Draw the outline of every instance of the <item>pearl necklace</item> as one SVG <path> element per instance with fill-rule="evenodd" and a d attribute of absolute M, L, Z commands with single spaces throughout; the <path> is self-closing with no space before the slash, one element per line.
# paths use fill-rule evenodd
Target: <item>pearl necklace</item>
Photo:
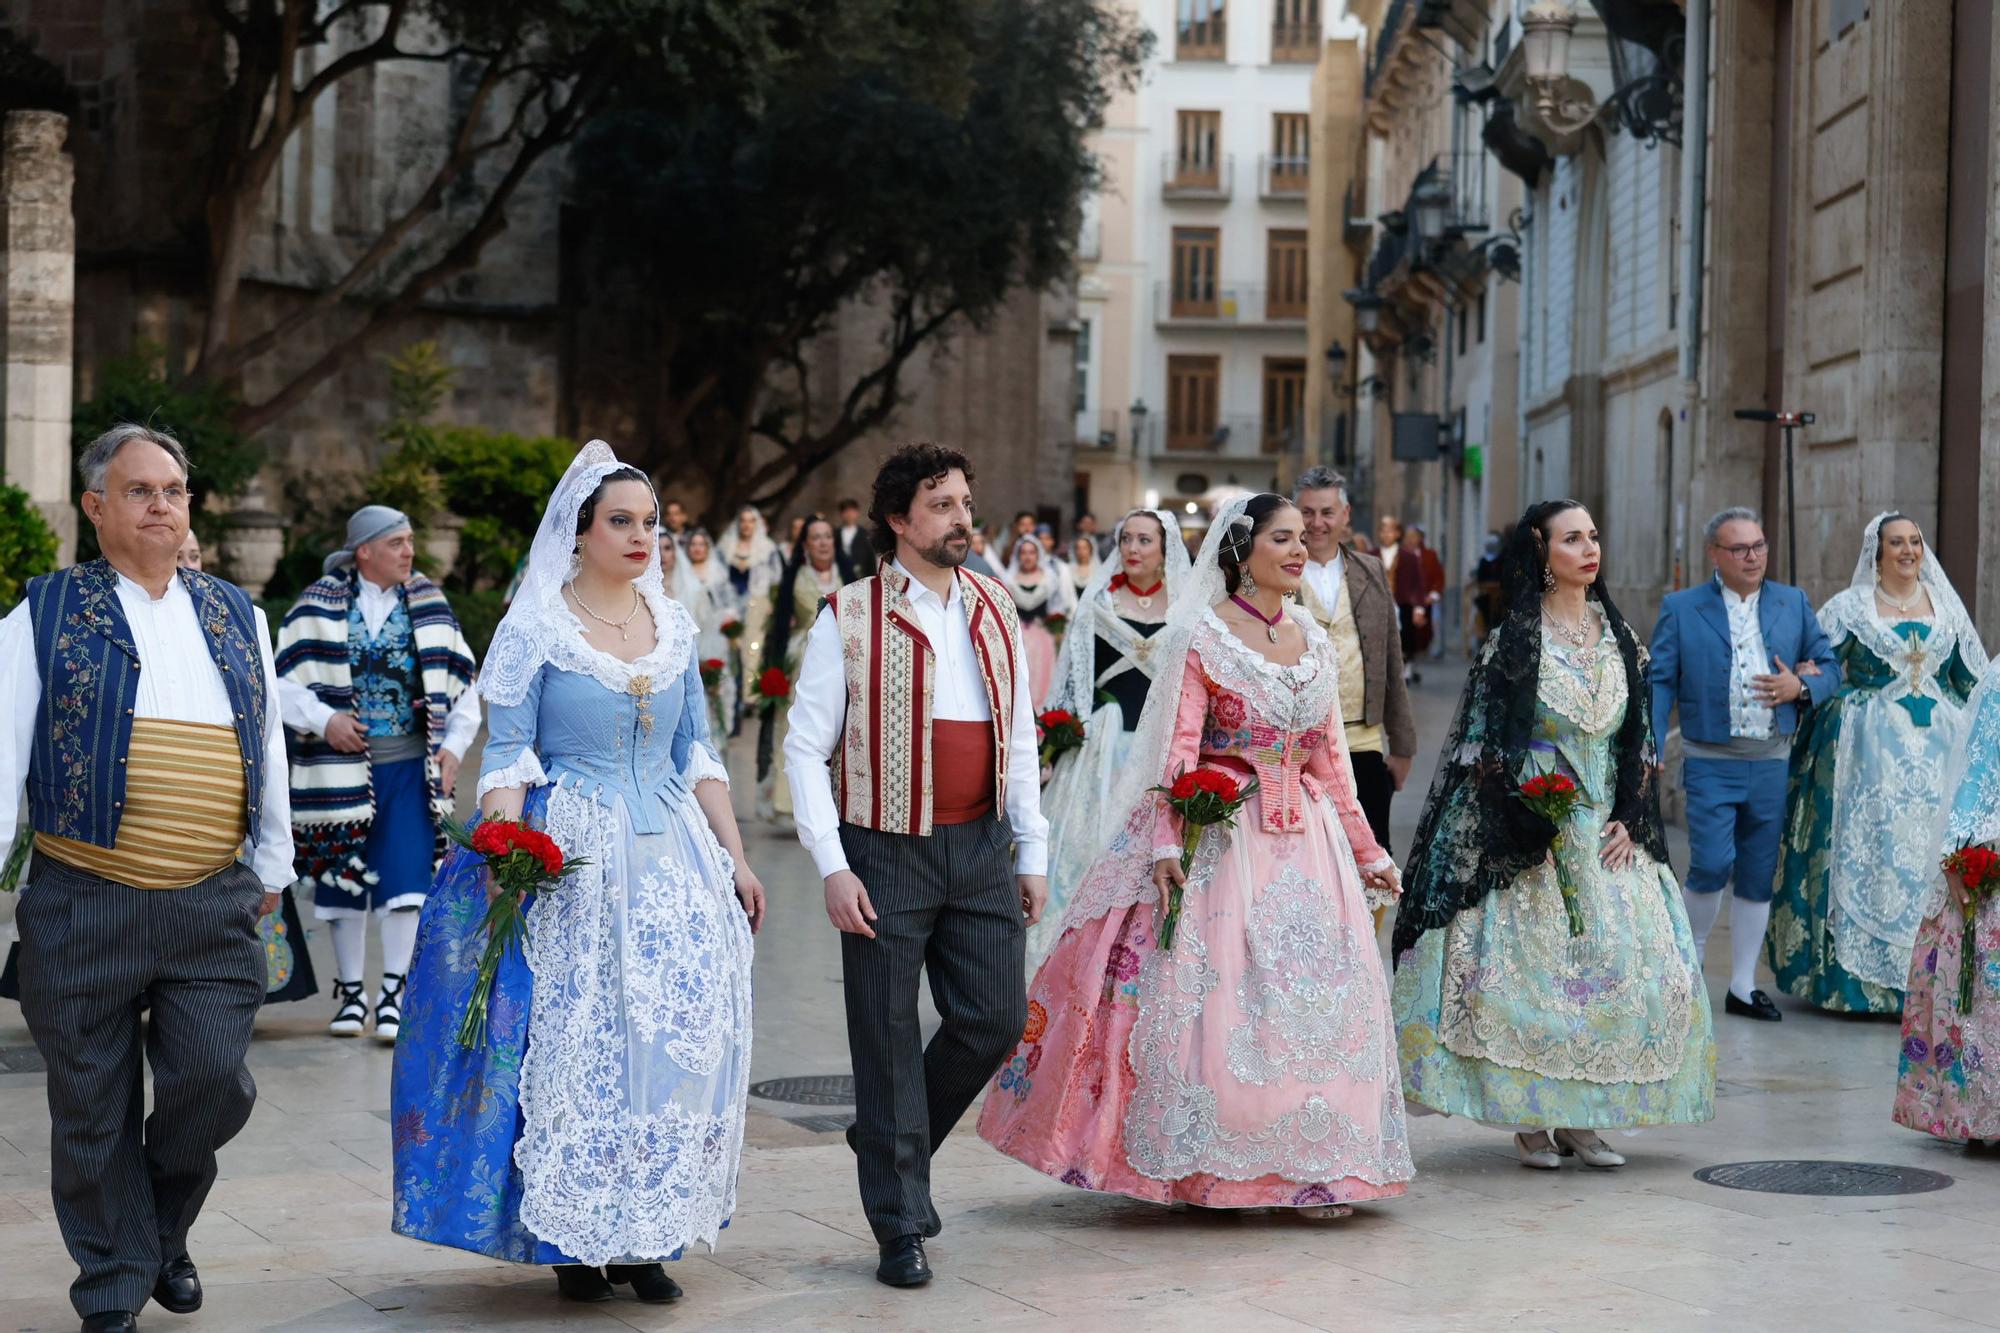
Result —
<path fill-rule="evenodd" d="M 1892 596 L 1878 578 L 1876 589 L 1877 596 L 1886 604 L 1902 614 L 1907 614 L 1916 606 L 1925 592 L 1920 581 L 1907 600 L 1900 600 Z"/>
<path fill-rule="evenodd" d="M 564 586 L 576 603 L 587 615 L 605 625 L 618 630 L 622 641 L 629 641 L 629 636 L 626 627 L 637 614 L 642 603 L 636 586 L 632 587 L 633 605 L 631 610 L 623 620 L 613 621 L 599 614 L 586 603 L 572 583 Z"/>

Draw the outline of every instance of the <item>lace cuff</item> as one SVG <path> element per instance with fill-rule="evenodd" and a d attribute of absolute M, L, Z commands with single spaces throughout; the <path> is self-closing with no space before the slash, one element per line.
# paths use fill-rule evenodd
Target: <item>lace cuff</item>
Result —
<path fill-rule="evenodd" d="M 708 745 L 697 742 L 690 745 L 685 778 L 690 788 L 703 780 L 714 780 L 722 782 L 725 787 L 729 786 L 729 775 L 716 754 Z"/>
<path fill-rule="evenodd" d="M 1387 872 L 1391 878 L 1391 885 L 1385 889 L 1364 880 L 1363 885 L 1364 902 L 1370 911 L 1378 911 L 1397 902 L 1401 897 L 1402 885 L 1392 859 L 1385 856 L 1360 868 L 1365 873 Z"/>
<path fill-rule="evenodd" d="M 1179 860 L 1183 849 L 1178 843 L 1156 845 L 1152 850 L 1152 858 L 1155 862 L 1165 859 Z"/>
<path fill-rule="evenodd" d="M 545 785 L 549 779 L 533 749 L 528 747 L 510 764 L 500 769 L 482 773 L 476 786 L 475 801 L 482 799 L 490 790 Z"/>

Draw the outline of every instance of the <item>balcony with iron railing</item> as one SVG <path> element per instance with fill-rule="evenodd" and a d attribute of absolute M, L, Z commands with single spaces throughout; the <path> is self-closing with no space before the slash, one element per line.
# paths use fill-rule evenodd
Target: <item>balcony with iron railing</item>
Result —
<path fill-rule="evenodd" d="M 1309 157 L 1264 154 L 1259 157 L 1260 197 L 1266 201 L 1302 201 L 1306 199 L 1309 187 Z"/>
<path fill-rule="evenodd" d="M 1226 154 L 1204 158 L 1184 156 L 1170 152 L 1162 155 L 1161 176 L 1163 197 L 1170 200 L 1211 201 L 1227 201 L 1233 194 L 1234 154 Z"/>
<path fill-rule="evenodd" d="M 1275 423 L 1268 431 L 1264 419 L 1255 414 L 1223 414 L 1210 421 L 1187 423 L 1168 422 L 1165 433 L 1164 453 L 1176 456 L 1194 455 L 1221 458 L 1262 458 L 1281 453 L 1291 440 L 1291 431 Z"/>
<path fill-rule="evenodd" d="M 1377 82 L 1409 19 L 1412 0 L 1391 0 L 1375 38 L 1368 62 L 1364 80 L 1364 100 L 1373 98 Z"/>
<path fill-rule="evenodd" d="M 1307 315 L 1307 300 L 1302 286 L 1296 291 L 1233 283 L 1176 283 L 1162 279 L 1154 284 L 1154 320 L 1156 327 L 1203 327 L 1226 326 L 1244 327 L 1304 325 Z"/>
<path fill-rule="evenodd" d="M 1075 448 L 1077 452 L 1098 457 L 1122 454 L 1130 443 L 1123 432 L 1124 414 L 1117 408 L 1079 411 L 1076 415 L 1076 433 Z"/>
<path fill-rule="evenodd" d="M 1322 33 L 1318 24 L 1273 22 L 1271 34 L 1271 59 L 1273 63 L 1308 64 L 1316 63 L 1319 57 Z"/>

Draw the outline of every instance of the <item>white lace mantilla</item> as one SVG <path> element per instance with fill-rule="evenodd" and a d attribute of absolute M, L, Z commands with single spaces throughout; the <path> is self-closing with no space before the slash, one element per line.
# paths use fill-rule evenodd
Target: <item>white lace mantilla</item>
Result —
<path fill-rule="evenodd" d="M 521 1073 L 522 1134 L 514 1154 L 523 1179 L 522 1224 L 585 1264 L 666 1258 L 695 1240 L 713 1246 L 735 1206 L 735 1178 L 743 1137 L 751 1040 L 751 935 L 733 892 L 734 866 L 690 798 L 681 797 L 664 834 L 635 838 L 617 797 L 608 805 L 560 782 L 549 796 L 546 827 L 567 856 L 586 863 L 557 889 L 538 898 L 528 916 L 527 956 L 534 978 L 530 1038 Z"/>

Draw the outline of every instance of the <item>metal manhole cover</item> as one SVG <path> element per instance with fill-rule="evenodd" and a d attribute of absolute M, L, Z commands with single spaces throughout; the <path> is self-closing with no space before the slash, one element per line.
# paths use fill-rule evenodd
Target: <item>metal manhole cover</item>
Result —
<path fill-rule="evenodd" d="M 1726 1188 L 1778 1194 L 1854 1197 L 1921 1193 L 1946 1189 L 1954 1184 L 1954 1177 L 1928 1170 L 1877 1163 L 1818 1160 L 1773 1160 L 1714 1165 L 1694 1172 L 1696 1180 Z"/>
<path fill-rule="evenodd" d="M 752 1095 L 763 1099 L 800 1105 L 823 1106 L 850 1106 L 854 1104 L 854 1078 L 850 1075 L 818 1075 L 781 1078 L 753 1084 L 749 1090 Z"/>
<path fill-rule="evenodd" d="M 19 1073 L 46 1072 L 46 1066 L 38 1050 L 32 1046 L 0 1047 L 0 1072 Z"/>
<path fill-rule="evenodd" d="M 853 1116 L 845 1114 L 808 1114 L 796 1116 L 785 1117 L 787 1122 L 816 1133 L 834 1133 L 843 1132 L 854 1123 Z"/>

